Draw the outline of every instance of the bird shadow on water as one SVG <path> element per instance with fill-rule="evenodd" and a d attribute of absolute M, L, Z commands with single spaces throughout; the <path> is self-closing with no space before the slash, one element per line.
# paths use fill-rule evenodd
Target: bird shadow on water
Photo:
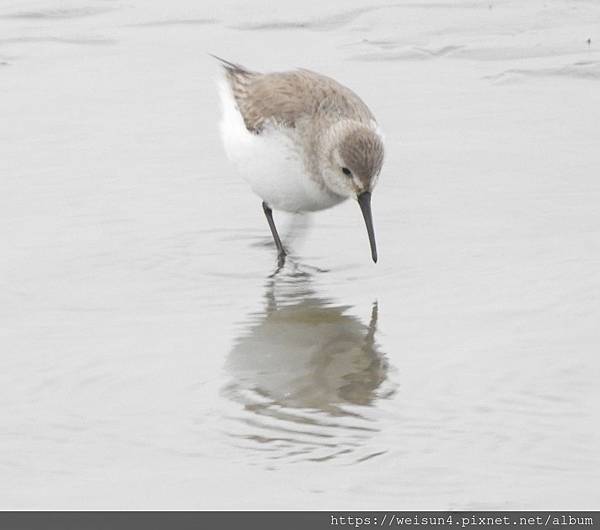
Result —
<path fill-rule="evenodd" d="M 230 380 L 223 389 L 223 395 L 234 407 L 235 412 L 228 417 L 226 433 L 237 447 L 258 455 L 265 464 L 272 466 L 276 463 L 306 461 L 322 462 L 337 459 L 346 463 L 360 462 L 385 453 L 385 449 L 375 447 L 379 427 L 374 410 L 378 402 L 391 396 L 395 391 L 389 379 L 390 368 L 386 357 L 377 344 L 378 307 L 376 302 L 372 304 L 367 324 L 349 312 L 354 308 L 318 295 L 313 280 L 313 275 L 297 264 L 269 277 L 266 283 L 264 309 L 252 314 L 229 354 L 225 365 Z"/>

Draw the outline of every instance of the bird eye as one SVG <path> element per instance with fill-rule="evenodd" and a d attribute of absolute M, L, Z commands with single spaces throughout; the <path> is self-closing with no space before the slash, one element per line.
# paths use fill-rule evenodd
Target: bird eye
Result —
<path fill-rule="evenodd" d="M 349 177 L 353 175 L 352 174 L 350 170 L 346 167 L 342 167 L 342 171 L 345 175 Z"/>

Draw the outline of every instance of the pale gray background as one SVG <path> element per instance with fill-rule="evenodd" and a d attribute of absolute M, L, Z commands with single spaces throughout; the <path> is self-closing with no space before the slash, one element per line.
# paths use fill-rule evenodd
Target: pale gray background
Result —
<path fill-rule="evenodd" d="M 556 508 L 598 508 L 600 377 L 600 3 L 588 1 L 365 2 L 221 2 L 114 0 L 0 2 L 0 507 L 5 508 Z M 218 103 L 214 84 L 218 70 L 208 51 L 265 71 L 301 66 L 332 75 L 356 90 L 371 105 L 387 137 L 387 160 L 373 203 L 381 263 L 371 263 L 360 211 L 351 203 L 314 216 L 308 231 L 305 220 L 277 218 L 297 257 L 296 263 L 273 281 L 274 252 L 259 202 L 226 163 L 217 135 Z"/>

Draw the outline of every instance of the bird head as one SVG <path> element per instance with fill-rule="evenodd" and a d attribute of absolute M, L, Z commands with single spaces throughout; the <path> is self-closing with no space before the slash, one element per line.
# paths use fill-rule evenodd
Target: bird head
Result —
<path fill-rule="evenodd" d="M 367 228 L 373 261 L 377 262 L 377 255 L 371 210 L 371 194 L 377 182 L 382 167 L 384 156 L 384 148 L 381 135 L 374 127 L 349 120 L 342 120 L 328 129 L 323 140 L 323 161 L 321 171 L 325 185 L 332 192 L 340 196 L 356 199 L 361 209 Z"/>

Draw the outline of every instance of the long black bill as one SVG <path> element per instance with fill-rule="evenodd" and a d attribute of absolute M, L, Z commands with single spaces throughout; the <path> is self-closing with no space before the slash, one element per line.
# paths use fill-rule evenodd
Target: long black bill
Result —
<path fill-rule="evenodd" d="M 358 197 L 358 202 L 362 212 L 365 222 L 368 234 L 371 251 L 372 258 L 374 262 L 377 262 L 377 253 L 375 237 L 372 218 L 371 207 L 371 192 L 362 192 Z"/>

